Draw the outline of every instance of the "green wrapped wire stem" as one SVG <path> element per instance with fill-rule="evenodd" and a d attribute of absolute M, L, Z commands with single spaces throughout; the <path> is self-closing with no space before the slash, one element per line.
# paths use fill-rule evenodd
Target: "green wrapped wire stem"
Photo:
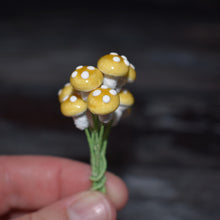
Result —
<path fill-rule="evenodd" d="M 85 129 L 85 133 L 87 138 L 90 150 L 90 154 L 91 172 L 90 180 L 92 181 L 92 187 L 91 189 L 105 193 L 106 191 L 105 184 L 106 180 L 105 173 L 107 169 L 106 151 L 107 147 L 108 137 L 111 127 L 112 121 L 107 124 L 101 123 L 96 115 L 93 115 L 93 125 L 95 126 Z"/>

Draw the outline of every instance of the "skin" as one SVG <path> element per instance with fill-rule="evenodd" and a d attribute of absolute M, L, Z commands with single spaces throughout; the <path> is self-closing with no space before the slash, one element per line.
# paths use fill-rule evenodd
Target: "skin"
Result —
<path fill-rule="evenodd" d="M 54 157 L 40 156 L 0 156 L 0 220 L 8 219 L 12 217 L 19 216 L 35 211 L 42 210 L 49 206 L 54 207 L 58 204 L 64 204 L 74 200 L 82 192 L 87 191 L 91 188 L 91 183 L 89 179 L 90 173 L 90 166 L 86 164 L 68 159 Z M 100 195 L 111 203 L 111 209 L 114 211 L 119 210 L 125 206 L 128 198 L 128 191 L 123 181 L 118 177 L 110 173 L 106 173 L 107 180 L 106 185 L 107 191 L 106 196 Z"/>

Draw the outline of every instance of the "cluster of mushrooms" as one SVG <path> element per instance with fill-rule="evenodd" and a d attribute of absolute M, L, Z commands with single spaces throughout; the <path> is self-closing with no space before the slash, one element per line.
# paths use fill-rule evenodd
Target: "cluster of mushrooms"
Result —
<path fill-rule="evenodd" d="M 134 102 L 134 97 L 127 89 L 123 89 L 123 86 L 127 83 L 133 82 L 136 78 L 136 73 L 135 68 L 124 55 L 118 55 L 118 53 L 113 52 L 100 58 L 97 63 L 97 68 L 93 66 L 78 66 L 72 73 L 70 77 L 70 82 L 66 83 L 63 88 L 59 90 L 58 95 L 61 111 L 64 116 L 71 117 L 73 118 L 75 125 L 78 129 L 83 130 L 93 125 L 92 114 L 97 115 L 101 123 L 107 123 L 111 121 L 113 126 L 117 124 L 120 119 L 133 104 Z"/>

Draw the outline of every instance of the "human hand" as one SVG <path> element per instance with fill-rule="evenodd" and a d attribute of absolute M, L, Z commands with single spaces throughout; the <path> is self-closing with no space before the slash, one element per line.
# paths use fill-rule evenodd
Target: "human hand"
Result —
<path fill-rule="evenodd" d="M 106 185 L 107 191 L 106 195 L 99 192 L 87 190 L 92 186 L 89 179 L 90 173 L 90 169 L 89 165 L 75 161 L 61 158 L 41 156 L 0 156 L 0 220 L 15 218 L 17 220 L 36 220 L 40 219 L 51 220 L 94 220 L 116 220 L 116 211 L 120 209 L 126 204 L 128 196 L 127 189 L 123 181 L 118 177 L 110 173 L 106 173 L 107 179 Z"/>

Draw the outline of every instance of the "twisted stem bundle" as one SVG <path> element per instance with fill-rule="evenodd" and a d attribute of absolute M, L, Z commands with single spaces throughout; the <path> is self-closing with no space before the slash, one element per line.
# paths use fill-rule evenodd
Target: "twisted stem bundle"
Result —
<path fill-rule="evenodd" d="M 92 171 L 90 178 L 92 182 L 92 190 L 100 191 L 101 192 L 105 193 L 106 191 L 105 184 L 106 180 L 105 173 L 107 169 L 106 151 L 107 147 L 108 137 L 111 127 L 112 122 L 105 124 L 99 121 L 98 117 L 95 115 L 93 115 L 93 127 L 92 127 L 85 129 L 85 131 L 87 138 L 90 150 L 90 159 Z"/>

